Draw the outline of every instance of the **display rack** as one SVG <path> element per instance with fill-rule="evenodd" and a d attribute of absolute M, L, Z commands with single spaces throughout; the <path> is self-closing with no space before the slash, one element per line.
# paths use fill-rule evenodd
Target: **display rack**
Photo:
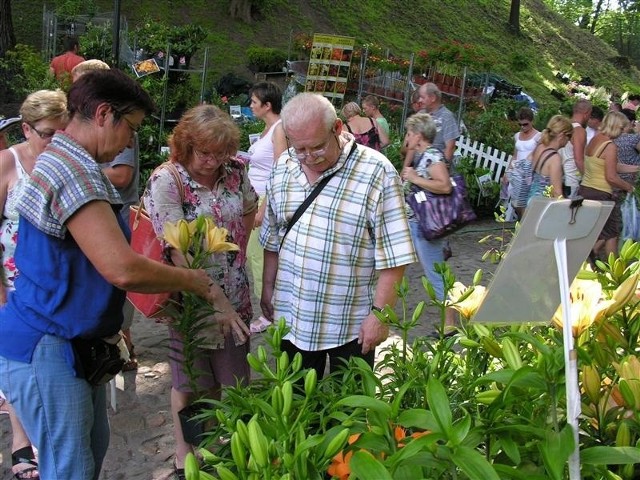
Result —
<path fill-rule="evenodd" d="M 164 65 L 158 65 L 163 72 L 164 82 L 159 122 L 159 138 L 163 138 L 165 123 L 172 121 L 177 123 L 178 119 L 170 120 L 166 119 L 166 107 L 169 88 L 169 73 L 172 72 L 190 74 L 199 74 L 201 79 L 199 101 L 200 103 L 204 103 L 205 87 L 208 59 L 208 47 L 205 47 L 203 63 L 201 68 L 174 68 L 168 64 L 171 58 L 171 44 L 167 45 L 165 61 Z"/>

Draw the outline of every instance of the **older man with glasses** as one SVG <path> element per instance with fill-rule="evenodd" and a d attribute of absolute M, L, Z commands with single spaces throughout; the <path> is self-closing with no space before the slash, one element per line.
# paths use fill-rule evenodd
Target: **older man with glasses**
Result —
<path fill-rule="evenodd" d="M 290 330 L 281 346 L 291 357 L 298 352 L 302 354 L 304 367 L 313 368 L 322 376 L 329 356 L 331 372 L 341 365 L 341 360 L 355 356 L 362 357 L 373 367 L 375 348 L 388 336 L 388 327 L 377 318 L 376 312 L 396 302 L 394 284 L 402 278 L 405 266 L 417 261 L 406 217 L 400 176 L 386 157 L 373 149 L 356 144 L 352 135 L 343 131 L 343 126 L 330 102 L 319 94 L 303 93 L 290 100 L 282 110 L 283 125 L 289 146 L 276 163 L 266 195 L 267 209 L 260 239 L 265 249 L 263 284 L 261 303 L 263 314 L 270 319 L 284 318 Z"/>

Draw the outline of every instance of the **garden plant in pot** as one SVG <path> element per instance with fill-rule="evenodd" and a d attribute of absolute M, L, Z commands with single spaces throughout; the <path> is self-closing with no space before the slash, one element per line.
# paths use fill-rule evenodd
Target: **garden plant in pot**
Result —
<path fill-rule="evenodd" d="M 171 318 L 171 325 L 183 340 L 182 352 L 171 351 L 171 355 L 179 355 L 186 375 L 189 388 L 193 393 L 193 402 L 179 413 L 185 442 L 198 446 L 207 427 L 200 415 L 201 405 L 199 401 L 205 396 L 198 383 L 199 372 L 196 366 L 197 359 L 204 349 L 210 348 L 207 331 L 219 327 L 210 319 L 216 310 L 207 300 L 191 292 L 182 292 L 180 300 L 171 302 L 166 311 Z M 210 267 L 213 253 L 238 250 L 238 245 L 226 241 L 229 232 L 224 228 L 217 227 L 210 217 L 201 215 L 191 222 L 181 219 L 174 223 L 167 222 L 164 227 L 164 241 L 181 253 L 185 259 L 185 268 L 200 269 Z"/>

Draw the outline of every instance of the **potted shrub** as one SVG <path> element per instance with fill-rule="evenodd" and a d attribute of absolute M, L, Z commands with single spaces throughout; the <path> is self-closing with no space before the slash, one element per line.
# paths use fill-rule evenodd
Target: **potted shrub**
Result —
<path fill-rule="evenodd" d="M 158 52 L 164 52 L 168 46 L 170 33 L 170 27 L 164 23 L 153 20 L 147 17 L 142 24 L 136 27 L 134 31 L 135 38 L 135 42 L 138 48 L 142 49 L 147 59 L 152 56 L 156 56 Z"/>

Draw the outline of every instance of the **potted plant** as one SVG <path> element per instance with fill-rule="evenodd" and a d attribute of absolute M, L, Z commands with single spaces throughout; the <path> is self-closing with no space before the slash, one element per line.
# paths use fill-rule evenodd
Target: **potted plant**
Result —
<path fill-rule="evenodd" d="M 216 308 L 203 298 L 191 292 L 182 292 L 180 301 L 174 301 L 167 311 L 172 320 L 171 324 L 182 340 L 181 362 L 188 381 L 189 388 L 193 394 L 194 400 L 191 404 L 179 412 L 184 440 L 194 445 L 200 444 L 207 427 L 200 416 L 202 405 L 197 401 L 202 398 L 203 394 L 198 385 L 199 371 L 195 368 L 196 361 L 208 342 L 206 335 L 207 328 L 218 328 L 210 323 Z M 184 255 L 186 268 L 201 269 L 210 266 L 213 252 L 233 251 L 238 250 L 238 246 L 227 241 L 228 231 L 215 225 L 210 217 L 201 215 L 191 222 L 182 219 L 174 223 L 165 223 L 163 240 Z"/>

